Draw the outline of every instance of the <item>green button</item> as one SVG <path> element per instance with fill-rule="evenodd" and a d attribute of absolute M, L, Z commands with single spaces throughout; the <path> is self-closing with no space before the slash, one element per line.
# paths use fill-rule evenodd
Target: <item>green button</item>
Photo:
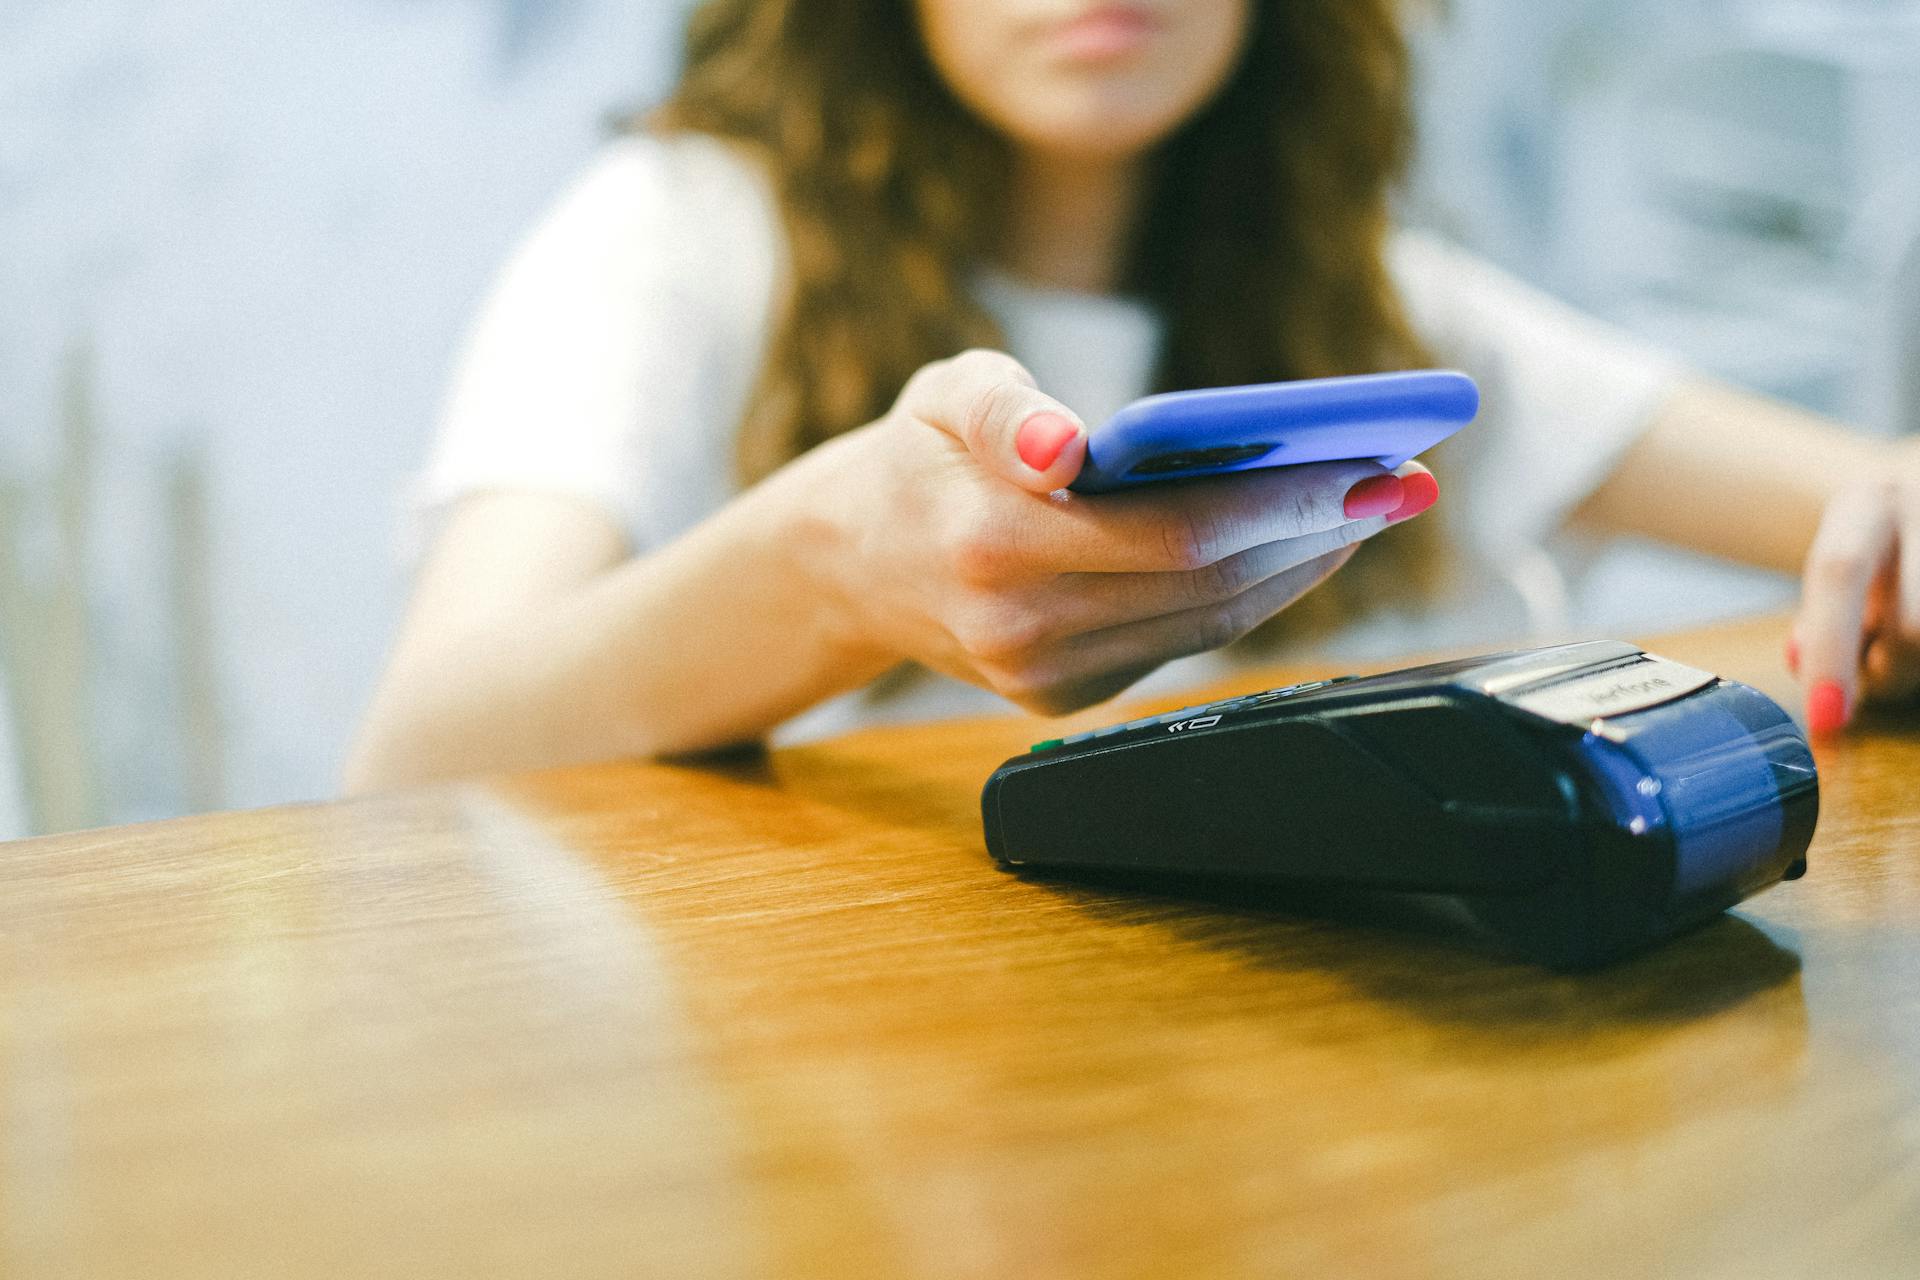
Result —
<path fill-rule="evenodd" d="M 1038 753 L 1054 749 L 1063 745 L 1063 740 L 1059 738 L 1045 740 L 1034 744 L 1030 748 L 1030 753 Z"/>

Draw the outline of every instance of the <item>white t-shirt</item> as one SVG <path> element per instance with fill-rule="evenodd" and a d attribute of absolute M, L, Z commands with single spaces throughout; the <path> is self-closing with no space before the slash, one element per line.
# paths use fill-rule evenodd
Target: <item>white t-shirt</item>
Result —
<path fill-rule="evenodd" d="M 763 363 L 785 264 L 784 232 L 766 177 L 734 150 L 710 136 L 623 137 L 561 199 L 504 268 L 467 339 L 415 506 L 423 514 L 479 490 L 543 490 L 574 495 L 603 505 L 625 529 L 637 554 L 664 544 L 719 507 L 735 492 L 733 441 Z M 1482 415 L 1450 445 L 1441 479 L 1458 585 L 1443 604 L 1412 615 L 1387 609 L 1356 621 L 1319 650 L 1349 658 L 1375 658 L 1420 648 L 1509 641 L 1562 629 L 1563 588 L 1548 545 L 1570 511 L 1601 482 L 1671 389 L 1679 370 L 1673 361 L 1436 238 L 1403 230 L 1389 244 L 1389 266 L 1416 330 L 1442 363 L 1474 375 L 1483 393 Z M 1037 287 L 989 269 L 976 276 L 976 294 L 1041 387 L 1096 425 L 1148 389 L 1163 325 L 1141 301 Z M 863 691 L 830 701 L 784 728 L 781 739 L 815 736 L 869 721 L 1006 709 L 992 694 L 930 675 L 885 698 Z M 1135 691 L 1165 690 L 1220 677 L 1232 651 L 1169 664 Z"/>

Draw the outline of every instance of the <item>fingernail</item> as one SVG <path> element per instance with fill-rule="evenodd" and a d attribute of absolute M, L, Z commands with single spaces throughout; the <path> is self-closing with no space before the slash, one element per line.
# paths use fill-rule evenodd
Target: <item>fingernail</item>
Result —
<path fill-rule="evenodd" d="M 1037 472 L 1044 472 L 1055 462 L 1066 445 L 1078 433 L 1078 427 L 1070 420 L 1059 413 L 1043 411 L 1032 415 L 1022 423 L 1016 434 L 1016 450 L 1022 461 Z"/>
<path fill-rule="evenodd" d="M 1798 675 L 1801 661 L 1801 650 L 1796 638 L 1790 635 L 1786 640 L 1784 654 L 1786 663 L 1791 674 Z"/>
<path fill-rule="evenodd" d="M 1844 727 L 1848 717 L 1847 699 L 1844 691 L 1837 681 L 1823 680 L 1815 683 L 1809 691 L 1807 706 L 1808 729 L 1815 734 L 1829 734 L 1837 732 Z"/>
<path fill-rule="evenodd" d="M 1437 501 L 1439 490 L 1437 481 L 1432 474 L 1425 472 L 1415 472 L 1402 479 L 1404 500 L 1387 515 L 1390 524 L 1406 520 L 1428 509 Z"/>
<path fill-rule="evenodd" d="M 1403 483 L 1399 477 L 1389 473 L 1364 479 L 1352 486 L 1345 496 L 1343 504 L 1344 513 L 1350 520 L 1383 515 L 1396 509 L 1403 501 Z"/>

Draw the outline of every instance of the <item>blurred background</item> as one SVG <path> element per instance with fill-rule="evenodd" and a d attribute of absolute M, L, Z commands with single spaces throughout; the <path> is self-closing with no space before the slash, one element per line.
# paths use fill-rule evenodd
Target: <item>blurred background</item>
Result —
<path fill-rule="evenodd" d="M 602 139 L 609 114 L 659 97 L 671 81 L 686 0 L 7 0 L 0 26 L 0 837 L 330 795 L 405 595 L 401 512 L 463 323 L 505 252 Z M 1418 33 L 1424 154 L 1408 210 L 1536 283 L 1677 350 L 1705 369 L 1886 434 L 1920 427 L 1920 0 L 1451 0 Z M 1583 630 L 1639 633 L 1788 601 L 1784 580 L 1622 545 L 1574 582 L 1574 617 Z"/>

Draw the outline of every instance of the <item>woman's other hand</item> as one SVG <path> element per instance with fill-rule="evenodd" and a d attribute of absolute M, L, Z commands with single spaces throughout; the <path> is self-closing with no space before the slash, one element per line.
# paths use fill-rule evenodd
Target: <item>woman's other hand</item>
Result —
<path fill-rule="evenodd" d="M 1845 726 L 1860 701 L 1906 701 L 1920 694 L 1920 442 L 1896 446 L 1891 467 L 1834 497 L 1827 506 L 1807 558 L 1801 603 L 1787 645 L 1787 661 L 1805 688 L 1808 726 L 1815 733 L 1831 733 Z"/>
<path fill-rule="evenodd" d="M 1294 601 L 1342 564 L 1359 541 L 1430 506 L 1438 491 L 1428 471 L 1412 463 L 1393 474 L 1367 461 L 1315 464 L 1093 496 L 1062 493 L 1085 461 L 1086 428 L 1070 410 L 1042 393 L 1022 365 L 998 352 L 971 351 L 919 370 L 886 417 L 811 451 L 768 482 L 787 505 L 800 563 L 830 601 L 852 641 L 881 660 L 909 659 L 997 692 L 1030 710 L 1055 715 L 1107 699 L 1168 660 L 1226 645 Z"/>

